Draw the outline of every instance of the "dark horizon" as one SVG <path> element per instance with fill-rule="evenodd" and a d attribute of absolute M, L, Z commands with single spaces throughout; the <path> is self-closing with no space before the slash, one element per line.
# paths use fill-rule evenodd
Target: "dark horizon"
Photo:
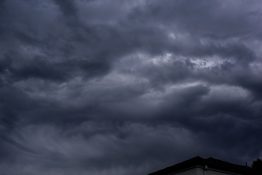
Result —
<path fill-rule="evenodd" d="M 240 164 L 250 163 L 257 158 L 262 158 L 262 17 L 261 12 L 262 4 L 260 0 L 223 1 L 218 0 L 38 0 L 0 0 L 0 171 L 8 175 L 82 175 L 86 174 L 97 175 L 143 175 L 155 169 L 198 155 L 206 157 L 212 156 L 223 160 Z"/>

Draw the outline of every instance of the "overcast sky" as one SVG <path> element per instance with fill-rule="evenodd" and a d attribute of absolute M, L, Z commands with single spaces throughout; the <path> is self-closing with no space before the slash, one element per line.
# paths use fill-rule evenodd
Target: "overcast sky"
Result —
<path fill-rule="evenodd" d="M 206 157 L 210 156 L 237 163 L 244 164 L 262 156 L 262 0 L 0 0 L 0 175 L 142 175 L 197 155 Z"/>

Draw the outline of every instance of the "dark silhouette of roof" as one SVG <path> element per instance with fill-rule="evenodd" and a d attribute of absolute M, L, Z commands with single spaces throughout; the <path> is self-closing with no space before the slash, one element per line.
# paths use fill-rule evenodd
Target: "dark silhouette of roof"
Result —
<path fill-rule="evenodd" d="M 252 168 L 248 166 L 239 165 L 220 160 L 211 157 L 209 158 L 203 158 L 198 156 L 191 159 L 185 161 L 166 168 L 160 170 L 149 174 L 150 175 L 166 175 L 170 173 L 176 173 L 185 171 L 196 167 L 201 168 L 204 170 L 211 169 L 225 172 L 229 172 L 238 174 L 243 175 L 258 175 L 258 174 L 262 175 L 260 171 L 260 173 Z"/>
<path fill-rule="evenodd" d="M 258 160 L 253 161 L 252 168 L 255 173 L 253 174 L 258 175 L 258 174 L 262 175 L 262 160 L 260 159 L 256 159 Z"/>

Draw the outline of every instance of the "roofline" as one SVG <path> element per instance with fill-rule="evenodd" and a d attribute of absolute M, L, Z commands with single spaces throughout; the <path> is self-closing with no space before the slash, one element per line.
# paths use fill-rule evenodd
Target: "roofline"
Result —
<path fill-rule="evenodd" d="M 165 175 L 172 172 L 181 172 L 185 171 L 189 169 L 195 168 L 199 168 L 212 170 L 216 170 L 220 171 L 225 172 L 237 173 L 242 175 L 249 174 L 249 173 L 251 170 L 251 168 L 247 166 L 240 165 L 231 163 L 217 159 L 211 157 L 207 158 L 206 159 L 199 156 L 197 156 L 190 159 L 171 166 L 165 168 L 154 172 L 149 174 L 150 175 Z"/>

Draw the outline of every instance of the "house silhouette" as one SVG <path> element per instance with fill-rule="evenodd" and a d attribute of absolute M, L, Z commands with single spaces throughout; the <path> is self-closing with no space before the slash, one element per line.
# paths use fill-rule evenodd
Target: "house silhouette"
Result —
<path fill-rule="evenodd" d="M 262 162 L 259 158 L 255 161 L 254 161 L 251 167 L 246 165 L 247 166 L 239 165 L 235 164 L 221 160 L 210 157 L 208 158 L 203 158 L 198 156 L 174 165 L 168 167 L 149 174 L 150 175 L 262 175 Z"/>

